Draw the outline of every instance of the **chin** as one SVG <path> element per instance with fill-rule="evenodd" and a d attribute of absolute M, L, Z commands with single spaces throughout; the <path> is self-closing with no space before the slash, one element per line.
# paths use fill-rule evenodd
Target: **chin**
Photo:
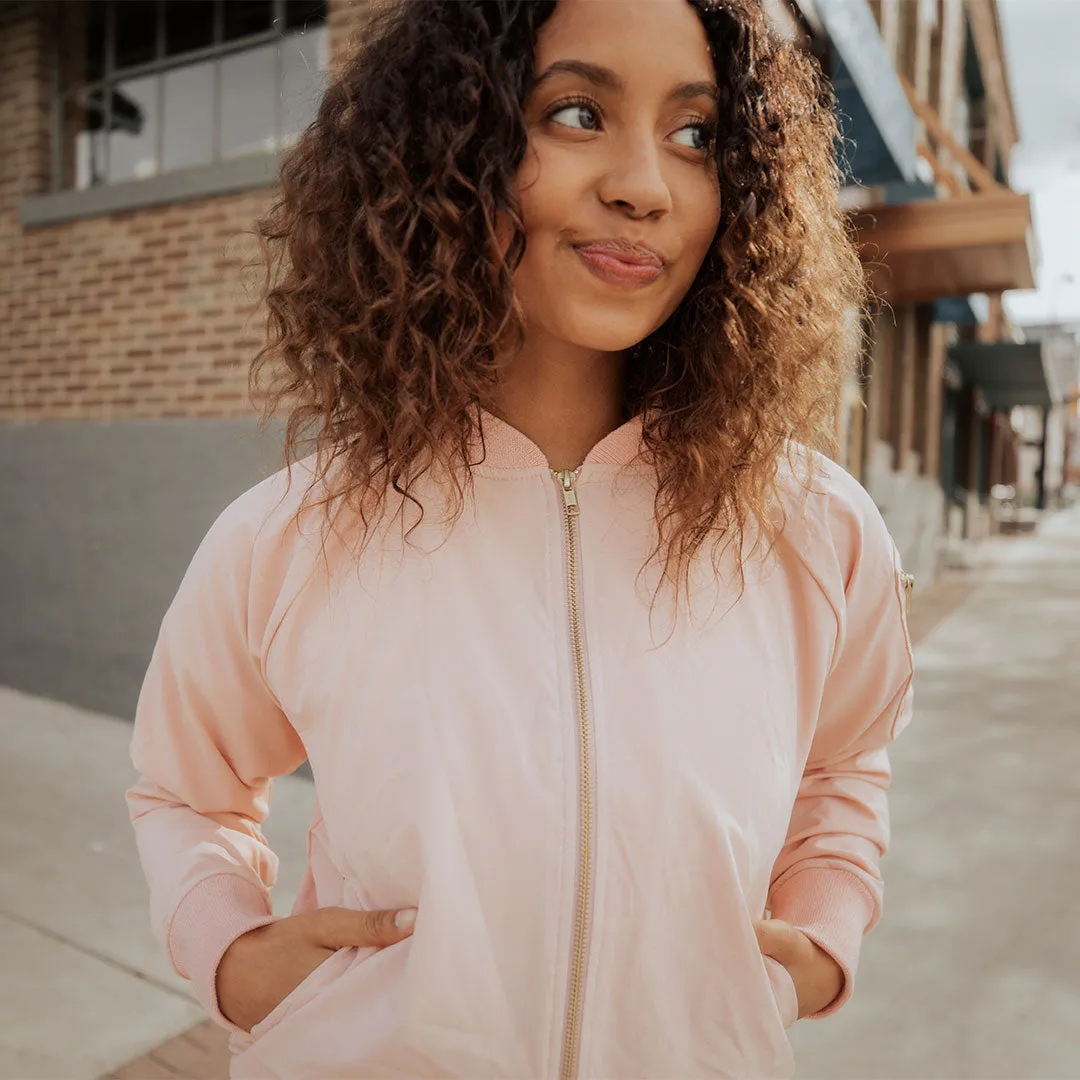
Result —
<path fill-rule="evenodd" d="M 560 337 L 579 347 L 606 352 L 621 352 L 635 346 L 651 334 L 663 322 L 630 317 L 627 313 L 614 313 L 606 317 L 600 317 L 594 312 L 577 319 L 570 320 L 561 329 Z"/>

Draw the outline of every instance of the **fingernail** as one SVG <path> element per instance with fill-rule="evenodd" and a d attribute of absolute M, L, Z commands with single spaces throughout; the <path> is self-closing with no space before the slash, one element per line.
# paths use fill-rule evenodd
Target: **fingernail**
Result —
<path fill-rule="evenodd" d="M 398 929 L 403 930 L 411 930 L 415 922 L 417 913 L 415 908 L 401 909 L 396 913 L 394 921 Z"/>

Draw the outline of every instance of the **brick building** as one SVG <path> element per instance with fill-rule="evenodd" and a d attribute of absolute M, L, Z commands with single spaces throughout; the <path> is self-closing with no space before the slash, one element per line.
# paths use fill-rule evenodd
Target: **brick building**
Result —
<path fill-rule="evenodd" d="M 279 466 L 280 437 L 256 431 L 246 372 L 264 330 L 251 301 L 258 281 L 252 223 L 268 204 L 280 154 L 313 114 L 328 68 L 341 56 L 364 16 L 361 0 L 93 0 L 0 2 L 0 372 L 1 483 L 8 524 L 2 536 L 0 682 L 121 716 L 130 716 L 160 618 L 198 541 L 218 511 L 237 493 Z"/>
<path fill-rule="evenodd" d="M 8 328 L 0 347 L 0 419 L 9 422 L 249 415 L 245 365 L 262 336 L 234 272 L 255 254 L 244 234 L 267 201 L 280 149 L 311 118 L 332 49 L 342 50 L 362 11 L 362 5 L 304 0 L 154 3 L 105 1 L 90 4 L 34 2 L 0 4 L 3 164 L 0 194 L 0 308 Z"/>

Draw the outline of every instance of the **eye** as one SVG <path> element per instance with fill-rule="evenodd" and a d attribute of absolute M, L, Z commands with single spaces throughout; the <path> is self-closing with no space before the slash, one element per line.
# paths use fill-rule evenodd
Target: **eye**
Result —
<path fill-rule="evenodd" d="M 574 102 L 558 105 L 546 115 L 548 119 L 565 126 L 582 130 L 597 130 L 599 125 L 599 117 L 598 110 L 591 104 L 587 102 Z"/>
<path fill-rule="evenodd" d="M 702 121 L 685 125 L 676 132 L 673 138 L 678 142 L 700 152 L 708 150 L 713 144 L 715 137 L 715 125 L 707 121 Z M 685 132 L 691 132 L 689 141 L 684 142 L 678 137 Z"/>

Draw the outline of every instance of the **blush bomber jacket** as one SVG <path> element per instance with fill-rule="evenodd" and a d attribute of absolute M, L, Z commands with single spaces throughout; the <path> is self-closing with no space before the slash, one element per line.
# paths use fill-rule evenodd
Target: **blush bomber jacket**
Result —
<path fill-rule="evenodd" d="M 806 495 L 784 462 L 777 497 L 789 520 L 777 543 L 747 556 L 742 590 L 731 555 L 715 571 L 707 551 L 694 562 L 689 609 L 654 601 L 655 478 L 642 453 L 640 417 L 599 441 L 578 470 L 553 474 L 538 447 L 510 425 L 483 411 L 464 514 L 448 526 L 434 476 L 419 482 L 425 516 L 405 544 L 399 527 L 379 528 L 358 558 L 345 523 L 324 537 L 315 509 L 298 514 L 315 457 L 274 474 L 233 500 L 209 528 L 164 616 L 138 702 L 130 751 L 139 778 L 125 795 L 149 889 L 152 925 L 171 963 L 230 1037 L 232 1078 L 594 1078 L 791 1077 L 794 1066 L 787 1032 L 798 1016 L 794 982 L 781 964 L 760 954 L 752 923 L 770 914 L 799 928 L 841 964 L 844 989 L 817 1017 L 832 1015 L 851 996 L 861 942 L 882 916 L 881 857 L 888 847 L 889 744 L 911 719 L 913 668 L 899 555 L 871 498 L 845 470 L 807 449 L 800 458 L 815 474 Z M 262 833 L 275 777 L 310 761 L 317 801 L 302 888 L 293 908 L 419 909 L 413 936 L 391 947 L 336 950 L 248 1033 L 228 1021 L 217 1006 L 214 975 L 223 952 L 238 935 L 270 921 L 278 860 Z"/>

